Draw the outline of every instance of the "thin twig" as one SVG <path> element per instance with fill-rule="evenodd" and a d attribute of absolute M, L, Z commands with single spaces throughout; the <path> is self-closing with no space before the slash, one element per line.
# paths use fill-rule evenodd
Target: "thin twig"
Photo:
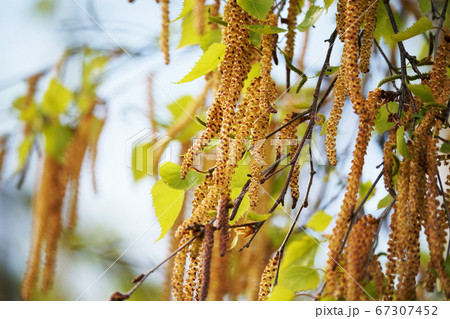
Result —
<path fill-rule="evenodd" d="M 449 0 L 446 0 L 443 7 L 440 17 L 439 23 L 437 29 L 435 33 L 434 42 L 434 57 L 436 57 L 437 50 L 438 46 L 439 35 L 442 28 L 443 24 L 445 20 L 446 14 L 447 9 Z"/>

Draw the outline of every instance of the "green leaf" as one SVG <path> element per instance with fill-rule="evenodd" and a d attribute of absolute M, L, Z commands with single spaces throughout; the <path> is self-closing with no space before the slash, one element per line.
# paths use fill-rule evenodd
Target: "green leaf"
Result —
<path fill-rule="evenodd" d="M 359 188 L 359 199 L 361 199 L 361 200 L 365 197 L 372 186 L 372 183 L 369 179 L 366 183 L 362 183 L 361 181 Z M 375 193 L 375 188 L 370 195 L 369 194 L 368 200 L 372 197 L 373 197 Z"/>
<path fill-rule="evenodd" d="M 231 184 L 232 187 L 242 188 L 247 182 L 249 180 L 249 176 L 247 175 L 251 174 L 251 172 L 249 166 L 241 163 L 238 163 L 237 169 L 235 171 L 232 177 Z"/>
<path fill-rule="evenodd" d="M 181 36 L 180 41 L 177 48 L 180 48 L 186 46 L 190 46 L 200 44 L 201 40 L 201 37 L 196 27 L 194 16 L 192 10 L 187 13 L 187 14 L 183 16 L 181 26 Z"/>
<path fill-rule="evenodd" d="M 315 289 L 318 285 L 320 281 L 319 275 L 317 270 L 313 268 L 302 266 L 296 265 L 292 265 L 280 273 L 279 280 L 280 285 L 284 286 L 293 291 L 303 291 Z"/>
<path fill-rule="evenodd" d="M 310 27 L 314 25 L 314 24 L 319 18 L 325 9 L 321 7 L 313 5 L 307 11 L 303 20 L 297 27 L 297 29 L 301 32 L 307 31 Z"/>
<path fill-rule="evenodd" d="M 327 127 L 328 121 L 329 120 L 326 120 L 321 127 L 320 137 L 321 136 L 323 135 L 326 134 Z"/>
<path fill-rule="evenodd" d="M 392 40 L 396 42 L 398 42 L 406 40 L 425 32 L 433 28 L 433 26 L 430 20 L 426 17 L 422 17 L 418 20 L 411 26 L 405 30 L 391 36 Z"/>
<path fill-rule="evenodd" d="M 21 171 L 24 167 L 31 152 L 32 147 L 35 140 L 35 138 L 34 134 L 28 134 L 21 143 L 18 148 L 18 160 L 17 171 Z"/>
<path fill-rule="evenodd" d="M 221 34 L 222 36 L 221 30 L 217 29 L 212 29 L 214 30 L 209 30 L 207 31 L 201 36 L 200 41 L 200 45 L 201 49 L 205 52 L 209 47 L 211 45 L 214 43 L 220 43 L 221 41 Z"/>
<path fill-rule="evenodd" d="M 384 198 L 380 200 L 377 206 L 377 209 L 381 209 L 389 206 L 391 203 L 393 199 L 391 195 L 389 193 L 388 195 L 384 197 Z"/>
<path fill-rule="evenodd" d="M 273 288 L 273 290 L 268 299 L 268 301 L 289 301 L 293 300 L 295 296 L 295 292 L 288 288 L 279 284 Z"/>
<path fill-rule="evenodd" d="M 325 7 L 328 11 L 328 9 L 332 4 L 334 1 L 335 0 L 324 0 Z"/>
<path fill-rule="evenodd" d="M 155 241 L 158 241 L 166 235 L 173 225 L 178 216 L 181 211 L 183 205 L 185 193 L 184 190 L 172 188 L 164 183 L 163 180 L 158 180 L 153 186 L 151 191 L 152 197 L 153 205 L 155 209 L 155 213 L 161 228 L 161 236 Z"/>
<path fill-rule="evenodd" d="M 261 20 L 265 18 L 271 8 L 273 4 L 273 0 L 237 0 L 238 5 L 244 10 L 251 15 Z"/>
<path fill-rule="evenodd" d="M 246 28 L 254 32 L 262 34 L 274 34 L 288 31 L 286 30 L 278 27 L 266 25 L 256 24 L 258 25 L 245 25 Z"/>
<path fill-rule="evenodd" d="M 309 266 L 310 267 L 314 265 L 314 261 L 315 257 L 318 247 L 318 240 L 306 234 L 302 234 L 299 238 L 291 242 L 287 247 L 283 257 L 281 265 L 281 269 L 283 269 L 293 265 Z"/>
<path fill-rule="evenodd" d="M 308 227 L 318 232 L 321 232 L 325 230 L 328 226 L 332 219 L 331 215 L 326 214 L 324 210 L 320 210 L 314 214 L 309 220 L 306 225 Z"/>
<path fill-rule="evenodd" d="M 205 177 L 204 174 L 193 171 L 192 170 L 188 171 L 186 176 L 184 180 L 181 179 L 180 170 L 181 172 L 181 166 L 172 162 L 165 162 L 160 165 L 159 169 L 159 173 L 163 182 L 173 189 L 186 190 L 197 186 L 202 183 Z"/>
<path fill-rule="evenodd" d="M 422 15 L 424 15 L 430 11 L 431 9 L 431 1 L 429 0 L 419 0 L 419 7 Z"/>
<path fill-rule="evenodd" d="M 235 223 L 239 221 L 239 220 L 248 210 L 250 206 L 250 202 L 249 200 L 248 193 L 246 193 L 239 207 L 236 215 L 232 222 L 231 220 L 229 225 L 234 225 Z M 233 187 L 230 196 L 232 200 L 236 199 L 239 195 L 241 191 L 241 188 L 239 188 Z"/>
<path fill-rule="evenodd" d="M 191 12 L 192 9 L 194 4 L 194 0 L 184 0 L 182 10 L 176 19 L 171 22 L 171 23 L 176 21 L 182 18 L 190 12 Z"/>
<path fill-rule="evenodd" d="M 41 111 L 47 115 L 58 115 L 66 111 L 72 98 L 72 92 L 63 86 L 58 80 L 54 78 L 50 82 L 48 89 L 44 95 L 41 107 Z"/>
<path fill-rule="evenodd" d="M 207 50 L 200 58 L 191 71 L 181 80 L 176 83 L 184 83 L 189 82 L 199 77 L 208 73 L 216 68 L 220 63 L 224 56 L 226 45 L 219 43 L 212 43 Z"/>
<path fill-rule="evenodd" d="M 425 85 L 419 84 L 407 84 L 407 86 L 412 93 L 416 96 L 420 98 L 422 101 L 430 103 L 435 102 L 434 95 L 433 95 L 430 87 Z"/>
<path fill-rule="evenodd" d="M 64 152 L 72 137 L 73 131 L 67 126 L 62 125 L 58 124 L 53 124 L 55 125 L 50 125 L 44 128 L 43 133 L 45 137 L 45 150 L 47 154 L 53 157 L 59 161 L 62 162 L 64 158 Z"/>
<path fill-rule="evenodd" d="M 405 133 L 404 126 L 400 126 L 397 130 L 396 134 L 397 138 L 397 149 L 400 155 L 407 159 L 411 159 L 411 157 L 408 151 L 407 144 L 405 140 L 404 133 Z"/>
<path fill-rule="evenodd" d="M 259 62 L 254 64 L 253 64 L 248 74 L 247 78 L 244 82 L 243 92 L 245 93 L 245 92 L 247 88 L 250 84 L 253 79 L 259 76 L 260 76 L 261 71 L 260 64 Z"/>
<path fill-rule="evenodd" d="M 260 222 L 268 219 L 272 214 L 260 214 L 250 211 L 247 214 L 247 220 L 255 221 Z"/>
<path fill-rule="evenodd" d="M 440 152 L 445 153 L 450 153 L 450 143 L 444 142 L 440 148 Z"/>
<path fill-rule="evenodd" d="M 396 113 L 398 110 L 398 103 L 394 102 L 389 102 L 386 106 L 386 104 L 381 107 L 380 108 L 376 116 L 375 125 L 375 130 L 380 134 L 381 134 L 393 127 L 396 124 L 392 122 L 388 122 L 390 113 Z"/>

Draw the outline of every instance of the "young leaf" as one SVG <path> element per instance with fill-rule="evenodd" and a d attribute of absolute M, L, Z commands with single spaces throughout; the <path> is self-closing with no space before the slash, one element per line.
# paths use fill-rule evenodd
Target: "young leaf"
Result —
<path fill-rule="evenodd" d="M 440 152 L 445 153 L 450 153 L 450 143 L 445 143 L 447 142 L 443 143 L 441 147 L 440 148 Z"/>
<path fill-rule="evenodd" d="M 396 113 L 398 109 L 398 104 L 395 102 L 389 102 L 386 106 L 386 104 L 382 106 L 376 116 L 375 125 L 375 130 L 380 134 L 381 134 L 393 127 L 395 125 L 393 122 L 389 122 L 389 114 L 392 113 Z M 388 110 L 389 107 L 389 112 Z"/>
<path fill-rule="evenodd" d="M 421 14 L 424 15 L 430 11 L 431 9 L 431 1 L 429 0 L 419 0 L 419 6 Z"/>
<path fill-rule="evenodd" d="M 184 190 L 171 188 L 162 181 L 164 180 L 158 180 L 153 186 L 151 191 L 152 197 L 153 205 L 155 209 L 155 213 L 161 228 L 161 234 L 157 241 L 164 237 L 173 225 L 179 214 L 182 208 L 185 194 L 184 195 Z"/>
<path fill-rule="evenodd" d="M 241 219 L 242 216 L 246 213 L 250 206 L 250 202 L 249 200 L 248 193 L 246 193 L 240 205 L 236 215 L 234 219 L 230 222 L 231 226 Z M 242 188 L 233 187 L 230 196 L 233 200 L 237 198 L 235 197 L 238 197 L 240 193 Z"/>
<path fill-rule="evenodd" d="M 238 166 L 233 175 L 231 181 L 231 186 L 233 187 L 242 188 L 246 183 L 249 179 L 248 175 L 252 173 L 251 172 L 249 166 L 238 162 Z"/>
<path fill-rule="evenodd" d="M 393 41 L 398 42 L 406 40 L 425 32 L 433 28 L 433 26 L 430 20 L 426 17 L 423 17 L 418 20 L 411 26 L 404 31 L 402 31 L 396 34 L 393 34 L 391 37 Z"/>
<path fill-rule="evenodd" d="M 58 115 L 66 111 L 72 98 L 72 92 L 63 86 L 58 80 L 54 78 L 50 82 L 48 89 L 44 95 L 41 107 L 42 112 L 48 115 Z"/>
<path fill-rule="evenodd" d="M 273 290 L 268 299 L 268 301 L 289 301 L 293 300 L 295 296 L 295 292 L 288 288 L 279 284 L 273 288 Z"/>
<path fill-rule="evenodd" d="M 181 37 L 177 48 L 180 48 L 186 46 L 190 46 L 200 44 L 201 40 L 201 37 L 196 27 L 194 16 L 194 15 L 191 9 L 187 14 L 183 16 L 181 26 Z"/>
<path fill-rule="evenodd" d="M 307 11 L 303 20 L 297 27 L 298 31 L 303 32 L 309 29 L 319 18 L 325 9 L 321 7 L 313 5 Z"/>
<path fill-rule="evenodd" d="M 315 289 L 318 285 L 320 281 L 319 275 L 317 270 L 313 268 L 302 266 L 297 265 L 293 265 L 284 270 L 280 272 L 280 276 L 279 280 L 280 284 L 294 291 L 303 291 Z"/>
<path fill-rule="evenodd" d="M 273 0 L 237 0 L 238 5 L 244 10 L 251 15 L 261 20 L 265 18 L 273 4 Z"/>
<path fill-rule="evenodd" d="M 181 179 L 180 172 L 181 168 L 179 165 L 172 162 L 165 162 L 160 165 L 159 171 L 162 181 L 170 187 L 174 189 L 185 190 L 198 186 L 203 181 L 205 177 L 203 174 L 193 171 L 188 171 L 188 172 L 184 180 Z"/>
<path fill-rule="evenodd" d="M 226 45 L 219 43 L 212 43 L 200 58 L 191 71 L 181 80 L 176 83 L 184 83 L 189 82 L 199 77 L 208 73 L 216 68 L 224 57 Z"/>
<path fill-rule="evenodd" d="M 307 266 L 312 267 L 314 264 L 315 255 L 318 249 L 317 240 L 303 233 L 299 238 L 292 242 L 288 245 L 284 254 L 281 266 L 281 270 L 290 266 L 293 265 Z"/>
<path fill-rule="evenodd" d="M 306 226 L 318 232 L 321 232 L 325 230 L 328 226 L 332 219 L 331 215 L 326 214 L 324 210 L 320 210 L 314 214 L 307 223 Z"/>
<path fill-rule="evenodd" d="M 262 34 L 273 34 L 285 32 L 288 30 L 282 28 L 276 27 L 275 26 L 263 25 L 258 24 L 256 25 L 245 25 L 246 28 L 251 31 Z"/>
<path fill-rule="evenodd" d="M 260 76 L 261 71 L 260 64 L 259 62 L 253 64 L 248 74 L 247 78 L 244 82 L 243 92 L 245 93 L 246 90 L 249 85 L 253 79 L 259 76 Z"/>
<path fill-rule="evenodd" d="M 397 149 L 400 155 L 402 155 L 404 158 L 411 159 L 411 157 L 408 151 L 407 146 L 404 135 L 404 126 L 400 126 L 397 130 L 396 134 L 397 138 Z"/>
<path fill-rule="evenodd" d="M 56 125 L 51 125 L 44 128 L 43 132 L 45 137 L 45 149 L 47 154 L 55 158 L 59 161 L 62 162 L 64 158 L 64 152 L 67 146 L 71 139 L 73 134 L 72 130 L 68 127 L 60 124 L 54 124 Z"/>
<path fill-rule="evenodd" d="M 247 220 L 255 221 L 259 222 L 263 221 L 267 219 L 272 215 L 270 214 L 261 214 L 255 213 L 250 211 L 250 212 L 247 213 Z"/>
<path fill-rule="evenodd" d="M 407 84 L 407 86 L 412 93 L 423 101 L 427 103 L 431 103 L 436 101 L 435 100 L 430 87 L 425 85 L 419 84 Z"/>
<path fill-rule="evenodd" d="M 182 18 L 190 12 L 191 12 L 192 9 L 194 4 L 194 0 L 184 0 L 182 10 L 176 19 L 171 22 L 174 22 Z"/>
<path fill-rule="evenodd" d="M 390 205 L 393 199 L 391 195 L 389 193 L 388 195 L 384 197 L 384 198 L 380 200 L 377 206 L 377 209 L 381 209 L 386 207 Z"/>

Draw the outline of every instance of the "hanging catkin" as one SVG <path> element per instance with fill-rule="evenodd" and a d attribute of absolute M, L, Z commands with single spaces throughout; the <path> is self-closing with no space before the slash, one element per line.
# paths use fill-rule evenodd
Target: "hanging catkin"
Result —
<path fill-rule="evenodd" d="M 172 293 L 175 301 L 180 301 L 184 300 L 184 293 L 183 289 L 184 281 L 184 274 L 188 249 L 188 247 L 185 247 L 176 254 L 174 264 L 172 278 L 172 284 L 173 288 Z M 178 247 L 181 247 L 187 243 L 189 239 L 189 236 L 184 236 L 180 242 Z"/>
<path fill-rule="evenodd" d="M 363 73 L 369 72 L 370 59 L 373 41 L 373 37 L 375 29 L 377 17 L 378 0 L 373 0 L 367 3 L 368 6 L 364 14 L 364 27 L 362 41 L 361 40 L 360 57 L 359 70 Z"/>
<path fill-rule="evenodd" d="M 373 242 L 377 227 L 377 219 L 370 215 L 364 215 L 354 226 L 351 231 L 348 239 L 348 243 L 345 249 L 346 267 L 345 280 L 346 284 L 345 291 L 345 300 L 350 301 L 360 301 L 366 299 L 363 290 L 359 287 L 364 285 L 363 281 L 365 272 L 365 267 Z"/>
<path fill-rule="evenodd" d="M 346 93 L 345 71 L 344 60 L 338 73 L 337 78 L 334 89 L 334 102 L 331 111 L 329 119 L 327 123 L 326 132 L 326 139 L 325 143 L 327 156 L 331 165 L 335 167 L 337 163 L 336 144 L 336 139 L 338 126 L 341 116 L 344 105 Z"/>
<path fill-rule="evenodd" d="M 272 286 L 272 283 L 274 279 L 277 269 L 279 261 L 279 254 L 277 253 L 274 257 L 270 259 L 262 274 L 260 282 L 259 289 L 258 301 L 263 301 L 267 300 L 269 294 Z"/>
<path fill-rule="evenodd" d="M 211 273 L 210 272 L 211 262 L 212 256 L 212 252 L 214 245 L 214 228 L 211 224 L 207 224 L 205 227 L 204 239 L 203 243 L 202 270 L 201 287 L 199 301 L 205 301 L 208 295 L 209 286 Z"/>
<path fill-rule="evenodd" d="M 352 213 L 356 205 L 360 179 L 362 174 L 362 170 L 364 163 L 364 159 L 374 123 L 376 114 L 378 110 L 382 92 L 379 88 L 369 93 L 360 114 L 360 121 L 355 149 L 354 148 L 351 170 L 347 179 L 347 186 L 343 202 L 334 227 L 332 235 L 329 242 L 329 254 L 328 264 L 326 270 L 326 286 L 325 295 L 334 293 L 337 286 L 336 277 L 336 262 L 339 262 L 339 254 L 343 240 L 348 228 Z"/>
<path fill-rule="evenodd" d="M 205 0 L 195 0 L 193 10 L 194 16 L 194 20 L 196 25 L 197 31 L 200 35 L 203 35 L 205 30 Z"/>
<path fill-rule="evenodd" d="M 396 125 L 390 130 L 389 137 L 384 146 L 383 153 L 383 172 L 384 184 L 387 191 L 393 196 L 395 195 L 393 179 L 393 170 L 395 162 L 394 154 L 393 153 L 395 149 L 396 145 Z"/>
<path fill-rule="evenodd" d="M 336 23 L 336 28 L 339 36 L 342 41 L 344 41 L 343 36 L 344 33 L 346 29 L 346 12 L 347 0 L 338 0 L 337 4 Z"/>
<path fill-rule="evenodd" d="M 169 64 L 170 60 L 169 53 L 169 29 L 170 25 L 169 8 L 169 0 L 160 0 L 161 6 L 162 21 L 161 25 L 160 42 L 161 50 L 164 56 L 164 58 L 165 64 Z"/>
<path fill-rule="evenodd" d="M 288 31 L 286 34 L 286 40 L 285 53 L 287 58 L 292 62 L 292 60 L 294 55 L 295 41 L 297 17 L 299 9 L 299 0 L 289 0 L 289 5 L 288 9 L 287 22 Z M 286 65 L 286 86 L 289 91 L 290 85 L 290 69 L 288 65 Z"/>
<path fill-rule="evenodd" d="M 41 261 L 42 251 L 45 244 L 45 256 L 43 290 L 47 290 L 50 287 L 55 265 L 55 256 L 57 252 L 57 245 L 61 232 L 61 212 L 67 180 L 62 164 L 52 157 L 48 155 L 43 159 L 43 170 L 39 186 L 34 200 L 33 219 L 33 231 L 31 249 L 29 256 L 28 263 L 22 286 L 22 296 L 24 300 L 29 300 L 32 292 L 37 283 L 39 270 Z"/>

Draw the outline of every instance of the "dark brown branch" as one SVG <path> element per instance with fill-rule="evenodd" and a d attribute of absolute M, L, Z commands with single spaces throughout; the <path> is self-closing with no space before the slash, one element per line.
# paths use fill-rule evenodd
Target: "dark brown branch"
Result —
<path fill-rule="evenodd" d="M 434 57 L 436 57 L 437 50 L 438 46 L 439 35 L 446 17 L 446 13 L 448 5 L 449 0 L 446 0 L 443 7 L 440 17 L 439 23 L 437 29 L 435 33 L 434 42 Z"/>

